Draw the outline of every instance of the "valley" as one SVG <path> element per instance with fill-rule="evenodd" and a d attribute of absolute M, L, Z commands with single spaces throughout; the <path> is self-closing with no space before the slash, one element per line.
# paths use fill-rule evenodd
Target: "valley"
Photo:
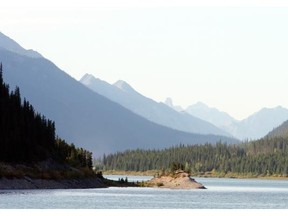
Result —
<path fill-rule="evenodd" d="M 286 177 L 286 160 L 282 158 L 286 153 L 286 124 L 278 126 L 288 118 L 288 109 L 279 106 L 275 108 L 265 108 L 241 121 L 236 120 L 226 113 L 210 107 L 200 102 L 184 109 L 179 106 L 174 106 L 172 99 L 167 99 L 165 103 L 155 101 L 139 93 L 126 82 L 121 79 L 112 85 L 89 74 L 84 75 L 80 81 L 74 79 L 40 54 L 31 50 L 26 50 L 14 41 L 1 33 L 0 38 L 0 58 L 5 70 L 3 78 L 13 90 L 17 85 L 21 90 L 21 99 L 31 101 L 35 109 L 56 122 L 55 134 L 62 137 L 76 147 L 86 149 L 93 153 L 93 157 L 98 158 L 98 164 L 94 164 L 97 169 L 134 172 L 167 169 L 171 163 L 177 162 L 185 164 L 186 168 L 195 175 L 203 173 L 221 176 L 280 176 Z M 119 154 L 124 157 L 119 161 Z M 194 159 L 193 152 L 197 152 Z M 117 160 L 112 162 L 114 156 Z M 170 152 L 168 157 L 166 152 Z"/>

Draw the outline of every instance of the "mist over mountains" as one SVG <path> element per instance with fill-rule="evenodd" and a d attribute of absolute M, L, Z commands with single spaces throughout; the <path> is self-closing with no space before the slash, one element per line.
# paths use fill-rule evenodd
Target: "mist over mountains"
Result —
<path fill-rule="evenodd" d="M 208 122 L 197 117 L 192 116 L 185 112 L 178 112 L 172 109 L 163 103 L 158 103 L 153 100 L 142 95 L 132 88 L 129 84 L 122 80 L 118 81 L 112 85 L 93 76 L 86 73 L 79 81 L 92 90 L 101 95 L 119 104 L 137 114 L 149 120 L 158 124 L 172 128 L 178 130 L 192 133 L 205 134 L 209 134 L 231 136 L 230 134 L 218 128 L 212 124 Z"/>
<path fill-rule="evenodd" d="M 89 74 L 84 75 L 79 82 L 60 69 L 54 64 L 35 51 L 25 49 L 4 34 L 0 33 L 0 60 L 3 64 L 5 82 L 10 85 L 10 90 L 19 85 L 22 98 L 26 98 L 33 104 L 36 109 L 48 118 L 55 121 L 57 126 L 56 131 L 63 138 L 79 147 L 83 147 L 98 156 L 104 153 L 109 153 L 129 149 L 159 149 L 173 146 L 181 143 L 185 144 L 214 143 L 220 140 L 229 143 L 238 143 L 231 136 L 240 139 L 256 139 L 262 137 L 288 119 L 288 110 L 282 107 L 264 108 L 240 122 L 226 113 L 210 107 L 200 102 L 183 109 L 179 106 L 174 106 L 171 98 L 163 103 L 159 103 L 138 93 L 135 89 L 123 80 L 118 81 L 112 85 Z"/>
<path fill-rule="evenodd" d="M 274 128 L 277 127 L 285 121 L 288 120 L 288 109 L 283 107 L 279 106 L 272 108 L 263 108 L 257 112 L 240 121 L 230 116 L 230 115 L 215 108 L 208 107 L 206 104 L 199 102 L 186 108 L 185 111 L 191 115 L 195 116 L 206 121 L 231 134 L 235 137 L 241 140 L 250 139 L 258 139 L 264 136 Z"/>
<path fill-rule="evenodd" d="M 236 138 L 237 137 L 244 139 L 256 139 L 260 138 L 264 136 L 274 128 L 280 126 L 284 121 L 288 120 L 288 109 L 284 108 L 280 106 L 278 106 L 274 108 L 263 108 L 257 112 L 253 114 L 247 118 L 227 128 L 227 131 L 229 131 L 233 134 L 237 134 Z M 234 130 L 233 128 L 234 125 Z"/>
<path fill-rule="evenodd" d="M 18 85 L 21 90 L 22 98 L 26 98 L 32 103 L 36 110 L 55 122 L 57 126 L 56 131 L 59 136 L 63 138 L 79 147 L 83 147 L 98 156 L 104 153 L 109 153 L 129 149 L 157 149 L 164 148 L 176 145 L 180 143 L 190 144 L 210 142 L 214 143 L 220 140 L 230 143 L 234 143 L 238 141 L 228 137 L 216 135 L 208 135 L 184 132 L 166 127 L 152 122 L 134 113 L 120 105 L 93 91 L 86 87 L 63 71 L 50 61 L 44 58 L 35 51 L 23 49 L 19 44 L 2 34 L 0 34 L 0 60 L 3 64 L 4 78 L 5 82 L 9 84 L 11 89 Z M 126 93 L 137 95 L 135 91 L 125 83 L 120 81 L 115 84 L 115 88 L 119 89 Z"/>
<path fill-rule="evenodd" d="M 204 134 L 218 134 L 232 136 L 240 140 L 258 139 L 263 137 L 270 131 L 288 119 L 288 109 L 279 106 L 274 108 L 264 108 L 242 120 L 241 121 L 237 120 L 228 114 L 215 108 L 212 108 L 201 102 L 199 102 L 184 109 L 179 106 L 175 106 L 171 98 L 167 98 L 164 103 L 159 103 L 140 94 L 127 83 L 125 81 L 121 80 L 112 85 L 89 74 L 85 74 L 79 81 L 92 90 L 121 105 L 135 113 L 140 115 L 145 118 L 156 123 L 179 130 L 188 132 Z"/>

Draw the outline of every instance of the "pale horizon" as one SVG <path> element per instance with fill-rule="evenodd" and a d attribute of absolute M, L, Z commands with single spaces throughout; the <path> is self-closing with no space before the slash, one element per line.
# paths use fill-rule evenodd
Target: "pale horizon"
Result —
<path fill-rule="evenodd" d="M 279 106 L 288 107 L 286 96 L 288 89 L 286 82 L 288 69 L 287 59 L 288 55 L 288 30 L 285 26 L 288 19 L 288 10 L 286 1 L 235 1 L 228 3 L 224 1 L 176 1 L 141 1 L 137 2 L 126 0 L 123 5 L 114 0 L 100 1 L 53 1 L 41 2 L 30 0 L 24 2 L 13 0 L 1 5 L 0 12 L 0 31 L 17 42 L 26 49 L 36 50 L 78 81 L 87 72 L 109 83 L 113 83 L 119 80 L 124 80 L 142 94 L 156 101 L 163 102 L 168 97 L 172 98 L 174 104 L 185 108 L 200 101 L 227 113 L 236 119 L 241 120 L 265 107 L 270 108 Z"/>

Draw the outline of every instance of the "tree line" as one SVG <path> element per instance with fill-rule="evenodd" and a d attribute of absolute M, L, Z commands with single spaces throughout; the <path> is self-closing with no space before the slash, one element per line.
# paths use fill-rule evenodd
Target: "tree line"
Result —
<path fill-rule="evenodd" d="M 280 137 L 274 137 L 272 138 L 266 137 L 256 141 L 241 143 L 243 144 L 228 145 L 224 143 L 197 145 L 185 145 L 181 144 L 174 147 L 161 150 L 143 150 L 139 149 L 135 150 L 130 150 L 102 156 L 100 167 L 104 170 L 146 171 L 147 170 L 167 170 L 174 164 L 181 164 L 186 171 L 194 173 L 216 172 L 225 174 L 230 173 L 261 175 L 270 175 L 287 176 L 288 172 L 288 139 Z"/>
<path fill-rule="evenodd" d="M 10 92 L 9 86 L 3 80 L 3 72 L 2 64 L 0 64 L 0 161 L 17 163 L 18 162 L 32 163 L 45 160 L 50 158 L 58 161 L 67 163 L 75 167 L 85 167 L 92 168 L 92 153 L 81 148 L 76 148 L 73 144 L 71 145 L 67 144 L 66 141 L 55 136 L 55 123 L 39 113 L 36 112 L 31 104 L 25 98 L 22 104 L 20 90 L 17 86 L 15 90 Z"/>

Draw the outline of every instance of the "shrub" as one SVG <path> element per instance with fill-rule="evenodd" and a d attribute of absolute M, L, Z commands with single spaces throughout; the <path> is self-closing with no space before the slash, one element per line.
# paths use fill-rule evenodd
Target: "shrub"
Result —
<path fill-rule="evenodd" d="M 155 185 L 157 185 L 157 187 L 160 187 L 165 185 L 161 182 L 159 182 Z"/>

